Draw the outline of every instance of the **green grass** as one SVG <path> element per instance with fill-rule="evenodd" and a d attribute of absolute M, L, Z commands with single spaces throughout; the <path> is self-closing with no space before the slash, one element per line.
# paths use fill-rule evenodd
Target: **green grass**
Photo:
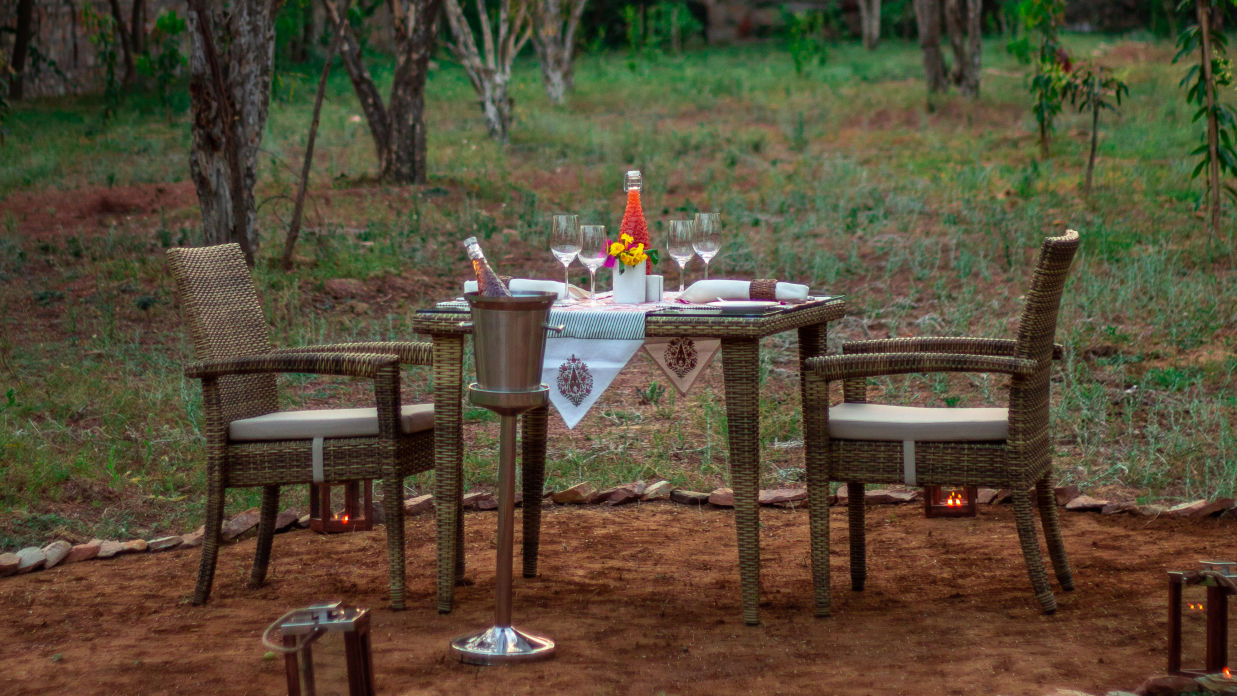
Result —
<path fill-rule="evenodd" d="M 255 271 L 276 344 L 410 337 L 411 311 L 455 291 L 467 269 L 457 241 L 475 233 L 500 269 L 556 277 L 558 267 L 545 250 L 544 215 L 557 210 L 577 211 L 587 220 L 617 225 L 624 169 L 644 170 L 646 211 L 657 236 L 668 217 L 712 207 L 726 216 L 726 240 L 713 274 L 787 278 L 848 296 L 853 315 L 830 329 L 830 346 L 844 339 L 927 334 L 1011 336 L 1040 238 L 1070 226 L 1083 232 L 1083 244 L 1063 301 L 1058 337 L 1070 350 L 1055 379 L 1054 436 L 1060 478 L 1088 486 L 1119 486 L 1147 501 L 1237 494 L 1237 453 L 1234 344 L 1237 303 L 1232 260 L 1200 234 L 1199 190 L 1185 155 L 1198 140 L 1166 42 L 1140 47 L 1116 37 L 1066 36 L 1071 54 L 1099 56 L 1132 88 L 1120 115 L 1104 114 L 1094 196 L 1080 197 L 1090 119 L 1067 110 L 1059 119 L 1049 161 L 1039 162 L 1023 69 L 992 38 L 985 45 L 982 99 L 975 103 L 947 95 L 926 113 L 917 46 L 886 40 L 874 55 L 851 43 L 832 47 L 827 63 L 796 77 L 788 54 L 775 43 L 711 49 L 629 66 L 625 54 L 582 55 L 568 107 L 550 106 L 531 57 L 517 64 L 512 87 L 517 109 L 509 147 L 490 142 L 463 70 L 443 59 L 431 73 L 427 90 L 429 184 L 419 189 L 375 185 L 373 147 L 349 83 L 338 69 L 328 85 L 298 267 L 290 274 L 272 269 L 295 192 L 317 68 L 309 66 L 279 80 L 262 149 L 257 197 L 265 242 Z M 180 375 L 191 350 L 179 324 L 161 249 L 199 241 L 192 206 L 80 228 L 32 236 L 7 201 L 37 195 L 53 206 L 97 189 L 187 181 L 188 116 L 168 124 L 153 97 L 138 95 L 108 125 L 99 122 L 99 98 L 54 99 L 15 105 L 0 172 L 0 515 L 0 548 L 46 539 L 50 534 L 119 535 L 192 529 L 199 523 L 203 475 L 199 388 Z M 585 479 L 600 487 L 641 478 L 706 489 L 726 482 L 726 431 L 719 364 L 691 394 L 680 396 L 640 357 L 641 388 L 608 393 L 576 430 L 551 441 L 546 484 L 560 488 Z M 801 481 L 803 456 L 793 339 L 778 336 L 763 343 L 761 444 L 766 486 Z M 894 402 L 951 405 L 1001 403 L 999 378 L 925 376 L 877 383 Z M 497 428 L 491 413 L 468 411 L 467 486 L 493 484 Z M 321 405 L 364 390 L 330 381 L 291 380 L 286 403 Z M 361 301 L 335 299 L 324 287 L 333 278 L 358 278 L 371 292 Z M 405 376 L 412 399 L 431 393 L 426 369 Z M 384 92 L 392 71 L 389 58 L 370 66 Z M 254 505 L 253 493 L 239 492 L 229 509 Z M 409 480 L 409 489 L 429 490 L 432 475 Z"/>

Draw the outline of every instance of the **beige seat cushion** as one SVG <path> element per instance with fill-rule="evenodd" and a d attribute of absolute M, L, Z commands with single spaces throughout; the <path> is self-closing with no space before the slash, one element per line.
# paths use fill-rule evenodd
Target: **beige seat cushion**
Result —
<path fill-rule="evenodd" d="M 376 436 L 379 432 L 376 408 L 355 408 L 351 409 L 332 409 L 277 412 L 256 417 L 232 421 L 229 426 L 229 438 L 233 441 L 261 441 L 310 439 L 316 437 L 330 438 Z M 432 404 L 413 404 L 401 406 L 400 423 L 402 432 L 406 434 L 432 429 L 434 412 Z"/>
<path fill-rule="evenodd" d="M 897 441 L 989 441 L 1006 439 L 1008 431 L 1008 410 L 1004 408 L 946 408 L 914 407 L 860 403 L 843 403 L 829 409 L 828 434 L 833 439 Z"/>

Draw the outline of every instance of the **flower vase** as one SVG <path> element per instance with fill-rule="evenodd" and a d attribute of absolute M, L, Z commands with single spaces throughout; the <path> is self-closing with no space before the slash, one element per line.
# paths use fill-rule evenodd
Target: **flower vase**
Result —
<path fill-rule="evenodd" d="M 639 263 L 635 266 L 627 266 L 618 261 L 613 269 L 613 301 L 617 304 L 638 304 L 646 301 L 646 269 L 644 263 Z"/>

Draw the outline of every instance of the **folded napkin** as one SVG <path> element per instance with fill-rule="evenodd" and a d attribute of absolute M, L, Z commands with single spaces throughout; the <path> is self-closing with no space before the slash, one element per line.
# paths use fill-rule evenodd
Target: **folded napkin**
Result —
<path fill-rule="evenodd" d="M 701 304 L 717 300 L 761 300 L 802 301 L 807 299 L 809 291 L 808 285 L 778 282 L 775 283 L 772 297 L 768 296 L 767 286 L 773 285 L 773 281 L 755 281 L 712 279 L 696 281 L 682 293 L 681 299 L 693 303 Z M 752 285 L 757 285 L 759 290 L 756 297 L 752 296 Z"/>
<path fill-rule="evenodd" d="M 563 288 L 564 284 L 556 281 L 512 278 L 508 283 L 508 287 L 511 291 L 542 292 L 549 292 L 556 293 L 560 299 L 565 299 Z M 570 284 L 568 290 L 573 298 L 580 299 L 586 299 L 588 295 L 587 291 Z M 471 280 L 464 283 L 464 292 L 477 292 L 477 282 Z"/>

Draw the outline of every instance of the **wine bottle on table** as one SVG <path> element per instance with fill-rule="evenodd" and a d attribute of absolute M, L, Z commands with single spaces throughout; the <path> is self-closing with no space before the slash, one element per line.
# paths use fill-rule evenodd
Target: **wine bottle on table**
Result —
<path fill-rule="evenodd" d="M 509 297 L 513 295 L 499 278 L 486 259 L 475 237 L 464 239 L 463 243 L 471 260 L 478 282 L 478 291 L 480 295 L 495 297 L 504 296 Z"/>
<path fill-rule="evenodd" d="M 629 234 L 636 243 L 642 243 L 646 249 L 652 248 L 648 228 L 641 201 L 642 175 L 639 170 L 631 170 L 625 173 L 624 182 L 624 188 L 627 194 L 627 200 L 620 228 L 620 234 Z M 651 259 L 646 264 L 646 271 L 651 273 Z"/>

